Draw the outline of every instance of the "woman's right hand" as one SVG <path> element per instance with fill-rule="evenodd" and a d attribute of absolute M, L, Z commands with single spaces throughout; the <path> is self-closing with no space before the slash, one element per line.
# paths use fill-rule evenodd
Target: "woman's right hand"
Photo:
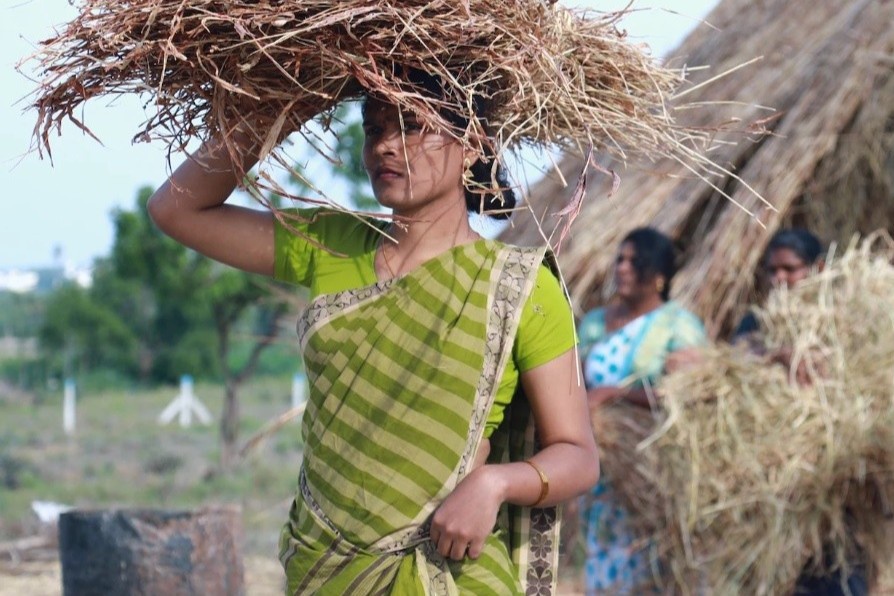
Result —
<path fill-rule="evenodd" d="M 210 140 L 178 167 L 168 180 L 149 198 L 148 209 L 153 220 L 162 231 L 179 242 L 208 257 L 242 270 L 272 276 L 274 267 L 274 221 L 271 212 L 224 204 L 239 182 L 237 172 L 247 172 L 255 164 L 257 149 L 247 136 L 235 136 L 229 147 L 220 137 Z M 233 155 L 242 162 L 233 164 Z"/>
<path fill-rule="evenodd" d="M 467 556 L 473 559 L 478 558 L 484 548 L 485 542 L 495 526 L 498 512 L 505 498 L 504 492 L 505 480 L 501 479 L 500 466 L 484 466 L 475 469 L 468 474 L 444 500 L 433 515 L 430 529 L 432 541 L 439 553 L 446 558 L 461 560 Z"/>

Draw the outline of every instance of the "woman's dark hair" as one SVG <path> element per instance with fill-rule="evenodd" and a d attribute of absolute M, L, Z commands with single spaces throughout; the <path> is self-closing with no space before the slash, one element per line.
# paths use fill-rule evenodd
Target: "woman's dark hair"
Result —
<path fill-rule="evenodd" d="M 639 282 L 651 276 L 660 275 L 664 278 L 664 286 L 660 294 L 664 301 L 669 300 L 672 279 L 676 272 L 676 252 L 670 238 L 653 228 L 644 227 L 635 229 L 623 239 L 622 244 L 631 244 L 634 250 L 633 265 Z"/>
<path fill-rule="evenodd" d="M 508 183 L 507 173 L 492 147 L 485 143 L 483 147 L 483 155 L 468 168 L 472 176 L 465 189 L 465 200 L 468 212 L 483 214 L 495 219 L 509 219 L 517 201 L 515 193 Z M 450 99 L 441 78 L 416 68 L 394 65 L 393 74 L 405 89 L 440 102 Z M 488 126 L 488 118 L 493 110 L 493 104 L 482 96 L 476 94 L 473 98 L 473 109 L 476 117 L 486 132 Z M 469 120 L 467 116 L 455 110 L 443 107 L 440 111 L 440 116 L 460 133 L 468 128 Z M 362 102 L 364 112 L 370 95 Z"/>
<path fill-rule="evenodd" d="M 802 228 L 791 228 L 778 231 L 771 239 L 765 252 L 767 259 L 771 253 L 777 250 L 786 249 L 790 250 L 798 256 L 806 265 L 810 266 L 817 262 L 824 254 L 824 249 L 819 239 L 813 234 L 807 230 Z"/>

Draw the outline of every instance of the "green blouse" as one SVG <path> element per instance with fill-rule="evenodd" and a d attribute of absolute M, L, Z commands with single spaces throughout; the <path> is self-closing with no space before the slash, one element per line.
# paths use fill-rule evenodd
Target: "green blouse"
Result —
<path fill-rule="evenodd" d="M 389 223 L 385 221 L 326 209 L 296 209 L 283 212 L 285 224 L 277 220 L 275 228 L 275 279 L 308 287 L 311 299 L 321 295 L 371 285 L 377 282 L 374 264 L 375 255 L 382 231 Z M 571 309 L 558 280 L 546 266 L 541 266 L 537 276 L 536 284 L 524 308 L 513 348 L 512 358 L 508 362 L 487 421 L 485 436 L 489 436 L 502 420 L 504 409 L 511 401 L 519 382 L 519 374 L 551 361 L 573 347 L 575 339 Z"/>

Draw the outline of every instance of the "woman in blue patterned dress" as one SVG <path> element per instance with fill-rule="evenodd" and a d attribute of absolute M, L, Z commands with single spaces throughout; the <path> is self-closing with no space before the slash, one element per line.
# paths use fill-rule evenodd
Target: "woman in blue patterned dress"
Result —
<path fill-rule="evenodd" d="M 652 386 L 671 364 L 668 357 L 675 353 L 678 358 L 686 351 L 704 344 L 706 340 L 703 326 L 697 317 L 669 298 L 671 281 L 676 271 L 674 246 L 668 237 L 651 228 L 639 228 L 627 235 L 620 245 L 614 272 L 615 297 L 611 305 L 588 312 L 579 326 L 580 351 L 591 410 L 620 399 L 645 408 L 654 406 L 655 397 Z M 629 528 L 627 512 L 619 502 L 611 486 L 611 479 L 604 477 L 587 498 L 582 512 L 586 529 L 586 590 L 588 595 L 639 593 L 637 585 L 648 580 L 649 574 L 646 560 Z M 602 457 L 611 458 L 611 452 Z"/>

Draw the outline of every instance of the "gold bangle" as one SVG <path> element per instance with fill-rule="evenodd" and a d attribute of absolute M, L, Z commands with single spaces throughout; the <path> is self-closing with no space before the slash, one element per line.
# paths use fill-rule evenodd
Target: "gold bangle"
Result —
<path fill-rule="evenodd" d="M 537 473 L 541 482 L 541 490 L 538 499 L 532 504 L 527 507 L 533 508 L 538 506 L 547 498 L 549 491 L 549 482 L 548 478 L 542 469 L 531 460 L 524 460 L 524 462 L 530 465 Z"/>

